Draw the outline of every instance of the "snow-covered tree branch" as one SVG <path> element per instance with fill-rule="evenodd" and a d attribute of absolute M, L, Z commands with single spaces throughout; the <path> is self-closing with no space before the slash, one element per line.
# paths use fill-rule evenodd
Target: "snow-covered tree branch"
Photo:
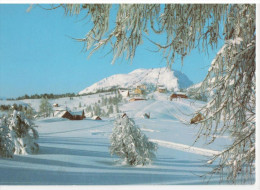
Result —
<path fill-rule="evenodd" d="M 14 153 L 15 154 L 30 154 L 37 153 L 39 149 L 39 145 L 35 142 L 38 138 L 38 133 L 36 129 L 35 130 L 36 126 L 32 121 L 25 117 L 24 113 L 19 111 L 13 110 L 12 114 L 8 117 L 3 117 L 0 121 L 0 156 L 5 157 L 12 157 Z"/>

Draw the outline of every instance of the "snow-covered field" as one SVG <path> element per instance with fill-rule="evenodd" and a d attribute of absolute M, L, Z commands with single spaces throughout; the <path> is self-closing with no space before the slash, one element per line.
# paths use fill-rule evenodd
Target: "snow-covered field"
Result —
<path fill-rule="evenodd" d="M 82 109 L 89 105 L 93 105 L 93 104 L 98 102 L 98 100 L 101 100 L 101 96 L 104 96 L 108 98 L 111 96 L 115 96 L 115 94 L 113 93 L 108 92 L 104 93 L 101 93 L 90 95 L 75 97 L 71 98 L 67 97 L 55 99 L 49 99 L 50 104 L 57 104 L 60 106 L 56 108 L 55 107 L 52 109 L 57 110 L 64 110 L 67 108 L 72 111 L 76 111 L 81 110 L 82 112 Z M 14 104 L 26 106 L 29 105 L 35 110 L 38 112 L 40 107 L 41 99 L 25 99 L 23 100 L 0 100 L 0 105 L 12 105 Z M 81 104 L 81 108 L 79 108 L 79 104 Z"/>
<path fill-rule="evenodd" d="M 128 103 L 121 105 L 120 110 L 124 111 L 129 117 L 134 118 L 136 123 L 151 141 L 158 143 L 158 150 L 156 154 L 156 158 L 151 165 L 143 167 L 140 166 L 132 167 L 122 164 L 118 157 L 109 155 L 109 138 L 111 134 L 113 126 L 113 118 L 106 118 L 100 121 L 95 121 L 87 118 L 81 121 L 72 121 L 60 118 L 49 118 L 37 120 L 36 123 L 38 125 L 40 152 L 35 155 L 15 155 L 13 159 L 0 159 L 0 184 L 40 184 L 44 185 L 51 184 L 82 184 L 86 185 L 149 184 L 166 184 L 170 185 L 189 184 L 208 184 L 200 175 L 204 175 L 212 169 L 205 164 L 208 157 L 221 151 L 231 141 L 225 136 L 219 137 L 214 144 L 207 146 L 202 140 L 193 145 L 198 127 L 186 124 L 189 120 L 196 109 L 204 104 L 201 102 L 195 102 L 183 99 L 170 102 L 166 97 L 161 96 L 155 100 L 140 101 Z M 209 184 L 219 184 L 219 177 L 216 176 L 210 180 Z M 151 119 L 146 119 L 142 117 L 143 113 L 151 113 Z M 93 102 L 97 101 L 97 96 L 94 97 Z M 67 100 L 59 99 L 60 103 Z M 34 104 L 31 100 L 30 104 Z"/>

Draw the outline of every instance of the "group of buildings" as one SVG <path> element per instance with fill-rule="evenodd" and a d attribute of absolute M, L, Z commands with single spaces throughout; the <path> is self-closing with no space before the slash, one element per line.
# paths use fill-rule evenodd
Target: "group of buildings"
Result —
<path fill-rule="evenodd" d="M 136 88 L 132 89 L 128 89 L 120 90 L 119 88 L 119 93 L 124 97 L 129 97 L 132 98 L 128 100 L 131 102 L 134 101 L 145 100 L 144 95 L 148 93 L 149 91 L 149 90 L 145 84 L 140 85 L 136 86 Z M 184 98 L 188 98 L 186 94 L 185 93 L 177 92 L 179 93 L 173 93 L 169 98 L 171 102 L 173 99 Z M 154 90 L 160 93 L 166 93 L 168 92 L 166 87 L 163 85 L 157 85 L 156 89 Z"/>
<path fill-rule="evenodd" d="M 57 117 L 64 118 L 71 120 L 84 120 L 82 119 L 86 118 L 86 116 L 84 110 L 75 112 L 75 111 L 73 112 L 67 109 L 68 108 L 64 109 L 63 108 L 59 106 L 60 105 L 56 103 L 52 105 L 54 106 L 53 107 L 57 109 L 54 112 L 53 116 Z M 92 119 L 95 120 L 103 120 L 98 116 L 93 116 Z"/>
<path fill-rule="evenodd" d="M 129 100 L 130 102 L 137 101 L 146 100 L 145 95 L 146 94 L 152 91 L 149 89 L 148 88 L 145 84 L 143 84 L 141 85 L 136 86 L 136 88 L 129 90 L 131 89 L 119 89 L 119 93 L 124 97 L 128 97 L 130 98 Z M 70 120 L 82 120 L 85 118 L 86 118 L 84 111 L 85 110 L 78 112 L 72 112 L 66 109 L 59 109 L 59 105 L 56 103 L 52 106 L 56 108 L 54 115 L 56 117 L 66 118 Z M 185 93 L 174 93 L 170 95 L 169 100 L 172 101 L 173 99 L 186 98 L 184 99 L 188 98 Z M 163 85 L 157 85 L 157 88 L 154 90 L 160 93 L 167 93 L 167 88 Z M 98 116 L 93 116 L 92 119 L 95 120 L 100 120 L 102 119 Z"/>

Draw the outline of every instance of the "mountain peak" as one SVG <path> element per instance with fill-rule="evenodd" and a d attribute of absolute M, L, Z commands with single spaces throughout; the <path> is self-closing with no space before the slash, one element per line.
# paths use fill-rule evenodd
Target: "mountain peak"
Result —
<path fill-rule="evenodd" d="M 99 82 L 95 83 L 92 85 L 79 92 L 79 94 L 92 93 L 94 93 L 101 89 L 106 90 L 117 87 L 118 88 L 134 88 L 138 85 L 144 84 L 148 85 L 152 87 L 156 87 L 159 85 L 163 85 L 168 90 L 172 90 L 177 91 L 183 88 L 187 88 L 193 84 L 187 76 L 179 71 L 171 70 L 164 67 L 162 68 L 141 69 L 137 69 L 127 74 L 116 74 L 101 80 Z"/>

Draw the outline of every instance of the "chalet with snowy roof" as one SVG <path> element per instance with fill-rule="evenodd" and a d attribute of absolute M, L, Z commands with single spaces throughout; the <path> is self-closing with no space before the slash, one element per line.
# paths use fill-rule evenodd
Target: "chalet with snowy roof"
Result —
<path fill-rule="evenodd" d="M 72 112 L 65 110 L 58 110 L 54 112 L 54 116 L 57 117 L 66 118 L 70 120 L 83 120 L 85 117 L 84 110 L 79 112 Z"/>
<path fill-rule="evenodd" d="M 124 97 L 129 97 L 129 90 L 119 90 L 119 94 L 120 94 Z"/>
<path fill-rule="evenodd" d="M 54 117 L 61 117 L 65 114 L 66 110 L 55 110 L 53 114 Z"/>
<path fill-rule="evenodd" d="M 163 85 L 158 85 L 157 87 L 157 91 L 160 93 L 166 93 L 167 90 L 165 86 Z"/>
<path fill-rule="evenodd" d="M 98 116 L 93 116 L 92 119 L 95 120 L 103 120 Z"/>
<path fill-rule="evenodd" d="M 170 97 L 170 101 L 174 100 L 172 99 L 182 98 L 187 99 L 188 98 L 186 94 L 184 93 L 179 92 L 177 93 L 173 93 Z"/>

